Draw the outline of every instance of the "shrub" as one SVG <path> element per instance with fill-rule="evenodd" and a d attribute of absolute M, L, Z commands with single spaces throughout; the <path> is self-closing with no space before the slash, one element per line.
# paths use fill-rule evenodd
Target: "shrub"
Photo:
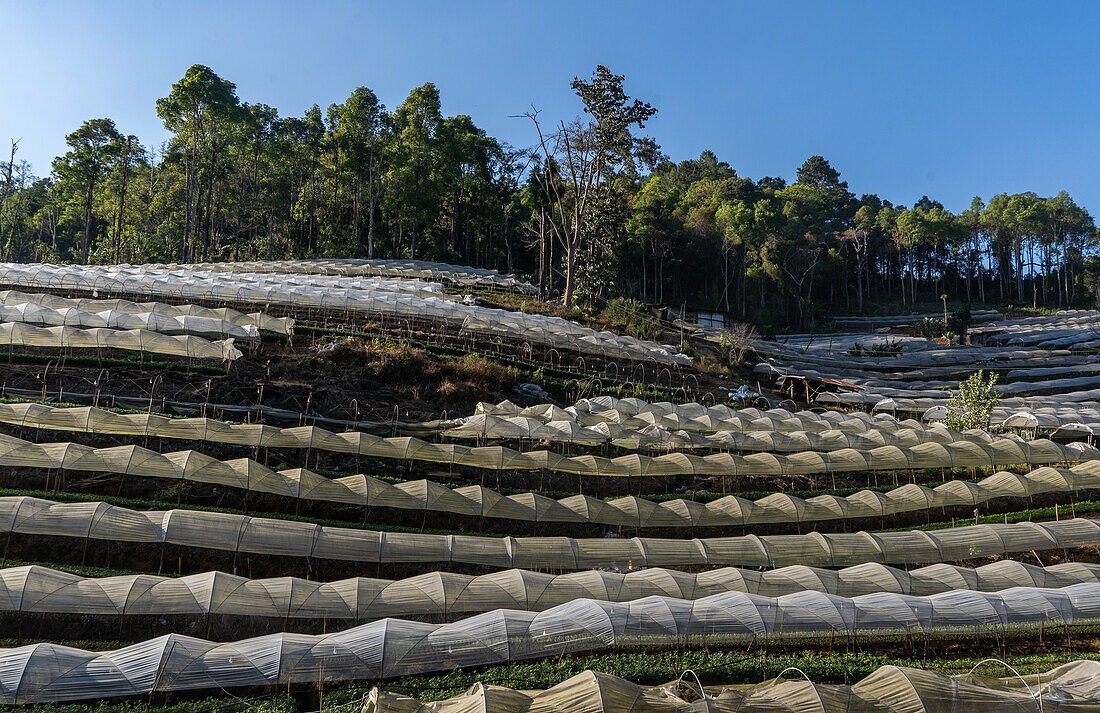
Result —
<path fill-rule="evenodd" d="M 887 340 L 881 343 L 872 344 L 865 347 L 856 342 L 849 350 L 850 355 L 858 357 L 862 356 L 881 357 L 898 356 L 902 351 L 902 346 L 899 340 Z"/>
<path fill-rule="evenodd" d="M 731 328 L 723 330 L 720 336 L 717 351 L 718 357 L 722 364 L 728 367 L 735 367 L 743 362 L 748 352 L 752 350 L 754 341 L 757 339 L 758 335 L 754 327 L 746 323 L 735 323 Z"/>
<path fill-rule="evenodd" d="M 935 339 L 941 337 L 946 330 L 946 326 L 943 320 L 931 318 L 926 318 L 913 324 L 913 331 L 919 336 L 931 339 Z"/>
<path fill-rule="evenodd" d="M 953 314 L 948 318 L 945 329 L 949 332 L 960 335 L 965 335 L 972 321 L 972 316 L 969 308 L 964 307 Z"/>
<path fill-rule="evenodd" d="M 625 333 L 640 339 L 652 340 L 657 338 L 662 331 L 660 323 L 652 314 L 646 305 L 642 301 L 627 299 L 615 299 L 608 302 L 601 315 L 603 319 Z"/>
<path fill-rule="evenodd" d="M 987 379 L 984 371 L 978 371 L 970 376 L 966 381 L 961 383 L 958 391 L 953 393 L 947 404 L 948 413 L 945 420 L 949 427 L 956 430 L 976 429 L 988 429 L 990 415 L 1001 395 L 994 388 L 999 376 L 991 371 Z"/>

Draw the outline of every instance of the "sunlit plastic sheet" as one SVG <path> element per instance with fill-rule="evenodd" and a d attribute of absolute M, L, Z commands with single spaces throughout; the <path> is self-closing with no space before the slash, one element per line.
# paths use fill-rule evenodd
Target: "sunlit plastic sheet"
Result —
<path fill-rule="evenodd" d="M 271 286 L 333 288 L 400 293 L 415 296 L 444 296 L 443 284 L 411 280 L 362 277 L 352 279 L 338 276 L 216 271 L 182 267 L 122 264 L 118 265 L 76 266 L 80 270 L 126 278 L 143 277 L 160 279 L 171 278 L 206 281 L 219 280 L 254 286 Z"/>
<path fill-rule="evenodd" d="M 121 299 L 71 299 L 48 293 L 30 293 L 13 290 L 2 290 L 0 294 L 0 304 L 11 306 L 30 304 L 39 305 L 60 311 L 70 308 L 97 314 L 106 310 L 137 315 L 151 314 L 166 317 L 193 317 L 226 322 L 244 328 L 249 332 L 250 328 L 281 334 L 293 334 L 294 319 L 284 317 L 274 317 L 262 312 L 245 314 L 227 307 L 209 308 L 193 304 L 175 305 L 158 302 L 144 302 L 138 303 Z"/>
<path fill-rule="evenodd" d="M 453 488 L 428 480 L 391 483 L 363 474 L 331 478 L 303 468 L 276 471 L 247 458 L 220 461 L 196 451 L 161 453 L 137 446 L 97 448 L 71 443 L 35 443 L 9 436 L 0 436 L 0 465 L 78 470 L 191 481 L 314 501 L 535 522 L 571 522 L 633 527 L 700 527 L 809 522 L 880 517 L 902 513 L 959 506 L 972 507 L 997 498 L 1023 498 L 1045 493 L 1072 493 L 1100 489 L 1100 460 L 1089 461 L 1068 469 L 1042 467 L 1025 474 L 1000 471 L 976 483 L 951 481 L 932 487 L 910 484 L 885 492 L 865 490 L 843 497 L 826 495 L 804 499 L 780 492 L 752 501 L 731 494 L 706 503 L 680 499 L 657 502 L 631 495 L 607 501 L 581 494 L 555 499 L 532 492 L 504 495 L 486 487 L 475 485 Z M 187 438 L 172 427 L 184 420 L 137 414 L 117 414 L 87 407 L 56 409 L 35 404 L 0 404 L 0 421 L 26 426 L 61 427 L 87 422 L 101 412 L 123 417 L 123 424 L 149 426 L 143 431 L 147 436 Z M 105 426 L 92 432 L 140 434 L 140 429 Z M 261 431 L 273 427 L 247 426 Z M 272 438 L 263 444 L 279 443 Z"/>
<path fill-rule="evenodd" d="M 304 522 L 195 510 L 135 511 L 101 502 L 61 503 L 25 496 L 0 497 L 0 532 L 140 543 L 160 543 L 233 552 L 364 562 L 407 563 L 457 562 L 500 568 L 576 570 L 604 567 L 669 567 L 704 566 L 778 567 L 796 564 L 824 567 L 838 567 L 870 562 L 890 564 L 921 564 L 971 559 L 1024 551 L 1100 545 L 1100 525 L 1090 519 L 1073 519 L 1042 523 L 984 524 L 930 531 L 868 532 L 683 539 L 644 538 L 496 537 L 377 531 L 320 525 Z"/>
<path fill-rule="evenodd" d="M 1007 678 L 990 678 L 973 673 L 953 676 L 901 666 L 883 666 L 853 685 L 814 684 L 796 669 L 761 684 L 726 687 L 710 687 L 700 690 L 691 674 L 664 686 L 644 687 L 603 672 L 585 671 L 547 690 L 518 690 L 479 683 L 464 694 L 441 701 L 424 702 L 375 687 L 366 698 L 361 713 L 521 713 L 551 711 L 562 713 L 954 713 L 1092 713 L 1100 707 L 1100 662 L 1075 661 L 1041 674 Z M 991 662 L 990 673 L 1003 670 Z"/>
<path fill-rule="evenodd" d="M 1100 584 L 1088 583 L 1059 589 L 1015 588 L 993 593 L 954 591 L 923 597 L 884 593 L 845 598 L 818 592 L 804 592 L 773 598 L 731 591 L 690 601 L 665 597 L 647 597 L 622 604 L 582 598 L 538 613 L 504 608 L 447 624 L 429 624 L 389 618 L 335 633 L 322 635 L 276 634 L 234 642 L 216 643 L 173 634 L 111 651 L 91 652 L 44 643 L 0 651 L 0 702 L 11 704 L 104 698 L 162 691 L 280 685 L 304 682 L 376 679 L 604 649 L 625 647 L 740 644 L 790 640 L 813 636 L 936 635 L 1092 624 L 1100 620 Z"/>
<path fill-rule="evenodd" d="M 501 608 L 541 611 L 581 598 L 626 602 L 653 596 L 696 599 L 726 592 L 739 592 L 774 597 L 808 591 L 851 597 L 881 592 L 923 596 L 955 590 L 996 591 L 1018 587 L 1060 588 L 1076 584 L 1100 582 L 1100 565 L 1072 562 L 1044 568 L 1011 560 L 1002 560 L 975 568 L 938 564 L 908 571 L 879 564 L 863 564 L 836 570 L 795 565 L 772 570 L 721 568 L 697 574 L 659 568 L 645 569 L 624 573 L 596 570 L 557 574 L 512 569 L 477 576 L 438 571 L 399 580 L 352 578 L 327 583 L 290 577 L 251 579 L 216 571 L 178 577 L 131 575 L 89 578 L 40 566 L 25 566 L 0 569 L 0 612 L 135 616 L 257 616 L 275 619 L 304 618 L 362 622 L 387 617 L 440 617 L 480 613 Z"/>
<path fill-rule="evenodd" d="M 337 310 L 380 315 L 389 318 L 439 321 L 466 332 L 526 341 L 613 359 L 626 359 L 689 367 L 691 359 L 669 346 L 603 331 L 597 331 L 562 318 L 469 305 L 440 297 L 369 288 L 360 279 L 325 277 L 326 285 L 311 284 L 317 276 L 262 276 L 266 281 L 237 279 L 232 272 L 195 276 L 184 270 L 171 270 L 137 266 L 89 266 L 0 263 L 0 283 L 27 287 L 166 296 L 176 298 Z"/>
<path fill-rule="evenodd" d="M 561 420 L 545 421 L 527 416 L 494 416 L 490 414 L 478 414 L 469 418 L 403 425 L 413 432 L 430 435 L 432 430 L 444 437 L 468 440 L 499 440 L 542 441 L 584 446 L 610 444 L 622 449 L 664 452 L 675 450 L 726 450 L 788 453 L 806 451 L 866 450 L 888 446 L 910 448 L 927 443 L 952 443 L 962 441 L 989 443 L 999 439 L 982 430 L 954 431 L 941 424 L 921 425 L 911 421 L 903 426 L 894 421 L 871 421 L 869 429 L 859 432 L 838 429 L 794 431 L 748 429 L 744 431 L 722 430 L 709 434 L 686 430 L 669 430 L 657 425 L 637 430 L 609 423 L 585 427 L 566 417 Z M 212 431 L 211 439 L 255 446 L 255 442 L 244 443 L 232 425 L 212 421 L 217 426 L 211 430 L 209 420 L 202 431 L 196 431 L 196 424 L 186 419 L 174 419 L 165 423 L 165 418 L 152 414 L 136 417 L 119 418 L 107 410 L 20 404 L 9 407 L 0 406 L 0 422 L 35 427 L 116 434 L 148 435 L 155 431 L 163 438 L 205 438 Z M 296 447 L 296 439 L 283 437 L 282 447 Z M 329 439 L 349 438 L 328 431 Z M 267 437 L 281 438 L 282 428 Z M 853 420 L 855 426 L 868 427 L 862 420 Z M 1022 438 L 1011 435 L 1006 438 L 1024 442 Z M 828 421 L 818 421 L 813 427 L 820 427 Z"/>
<path fill-rule="evenodd" d="M 703 449 L 788 453 L 808 450 L 829 451 L 851 448 L 861 450 L 885 446 L 910 447 L 929 442 L 948 443 L 958 441 L 991 441 L 992 437 L 987 432 L 958 433 L 940 424 L 932 424 L 927 427 L 875 429 L 856 433 L 835 429 L 820 431 L 749 431 L 719 430 L 714 433 L 702 433 L 685 429 L 674 430 L 655 424 L 636 429 L 605 421 L 587 428 L 570 419 L 544 421 L 528 416 L 497 416 L 489 414 L 477 414 L 441 430 L 440 434 L 449 438 L 499 440 L 521 440 L 590 445 L 609 444 L 623 449 L 657 451 Z"/>
<path fill-rule="evenodd" d="M 240 341 L 258 342 L 261 336 L 255 325 L 241 326 L 224 320 L 190 316 L 170 316 L 154 313 L 133 313 L 108 309 L 97 312 L 88 312 L 72 307 L 56 309 L 33 303 L 24 303 L 17 305 L 0 305 L 0 322 L 21 323 L 50 326 L 69 326 L 83 328 L 106 328 L 118 330 L 142 329 L 169 335 L 187 334 L 213 338 L 228 336 Z"/>
<path fill-rule="evenodd" d="M 143 329 L 82 328 L 67 326 L 39 327 L 19 322 L 0 323 L 0 348 L 30 347 L 88 349 L 116 349 L 199 359 L 214 359 L 224 361 L 232 361 L 241 357 L 242 353 L 233 346 L 233 339 L 212 342 L 201 337 L 188 335 L 169 335 Z"/>
<path fill-rule="evenodd" d="M 0 406 L 6 422 L 66 430 L 164 437 L 264 447 L 306 448 L 333 452 L 498 470 L 549 470 L 573 474 L 598 476 L 757 475 L 783 475 L 1029 464 L 1036 465 L 1100 459 L 1100 449 L 1080 441 L 1062 445 L 1046 439 L 1024 440 L 1014 436 L 992 439 L 988 442 L 967 440 L 944 443 L 926 442 L 911 447 L 883 446 L 866 450 L 847 448 L 826 452 L 804 452 L 788 454 L 756 453 L 745 455 L 724 452 L 701 455 L 679 452 L 656 455 L 633 454 L 611 457 L 588 455 L 567 456 L 548 450 L 521 451 L 501 446 L 473 446 L 431 442 L 415 437 L 382 437 L 358 431 L 336 433 L 314 426 L 283 428 L 258 424 L 235 424 L 204 418 L 171 419 L 153 414 L 121 414 L 88 407 L 55 410 L 41 405 L 15 404 Z"/>
<path fill-rule="evenodd" d="M 540 423 L 562 430 L 559 439 L 572 436 L 563 427 L 570 422 L 588 430 L 577 433 L 579 438 L 586 439 L 622 437 L 626 435 L 642 438 L 650 434 L 671 434 L 691 442 L 694 434 L 719 435 L 729 432 L 742 434 L 793 434 L 800 438 L 812 435 L 835 437 L 834 432 L 841 432 L 842 436 L 865 435 L 869 438 L 917 439 L 915 442 L 967 440 L 990 440 L 989 433 L 979 430 L 955 432 L 938 423 L 927 423 L 913 419 L 899 420 L 887 413 L 790 411 L 785 409 L 734 408 L 724 405 L 707 406 L 696 403 L 673 404 L 668 402 L 649 403 L 638 399 L 620 399 L 604 396 L 581 400 L 565 409 L 553 404 L 543 404 L 521 407 L 507 400 L 497 404 L 482 402 L 477 405 L 474 417 L 454 420 L 454 425 L 443 423 L 439 428 L 462 427 L 464 437 L 475 435 L 493 438 L 495 429 L 507 437 L 524 438 L 527 429 L 536 429 Z M 537 434 L 553 438 L 553 431 Z M 505 425 L 496 419 L 515 420 Z"/>
<path fill-rule="evenodd" d="M 493 270 L 426 261 L 394 259 L 320 259 L 305 260 L 253 261 L 190 264 L 165 266 L 209 270 L 221 272 L 239 272 L 336 275 L 341 276 L 370 276 L 443 281 L 460 285 L 502 288 L 537 295 L 537 287 L 513 276 Z"/>

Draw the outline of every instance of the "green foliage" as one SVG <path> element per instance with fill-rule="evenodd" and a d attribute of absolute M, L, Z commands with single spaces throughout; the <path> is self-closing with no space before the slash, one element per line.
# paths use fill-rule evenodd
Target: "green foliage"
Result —
<path fill-rule="evenodd" d="M 885 342 L 872 344 L 865 347 L 857 343 L 852 346 L 849 352 L 852 356 L 860 357 L 864 356 L 881 357 L 899 356 L 902 352 L 902 346 L 900 342 L 895 340 L 886 340 Z"/>
<path fill-rule="evenodd" d="M 656 339 L 662 332 L 661 324 L 652 314 L 646 304 L 638 300 L 622 299 L 614 299 L 609 301 L 601 314 L 602 318 L 622 332 L 641 339 L 652 340 Z"/>
<path fill-rule="evenodd" d="M 744 323 L 735 323 L 732 328 L 723 330 L 719 338 L 717 353 L 719 362 L 728 368 L 732 368 L 742 365 L 746 357 L 752 350 L 758 335 L 756 331 L 751 325 Z"/>
<path fill-rule="evenodd" d="M 895 305 L 907 311 L 932 301 L 945 318 L 923 326 L 928 335 L 965 334 L 966 317 L 948 315 L 948 305 L 1011 300 L 1030 310 L 1084 306 L 1100 291 L 1100 267 L 1094 218 L 1064 191 L 1045 198 L 1029 192 L 976 200 L 958 216 L 927 196 L 906 208 L 871 194 L 854 196 L 839 170 L 822 156 L 812 156 L 797 169 L 797 182 L 741 176 L 711 151 L 675 164 L 663 158 L 654 139 L 642 135 L 656 108 L 626 95 L 625 78 L 602 66 L 571 83 L 583 115 L 573 123 L 547 119 L 524 142 L 539 145 L 537 158 L 494 140 L 466 114 L 445 115 L 439 88 L 428 81 L 389 111 L 368 87 L 356 87 L 343 102 L 285 117 L 271 106 L 238 98 L 236 86 L 207 66 L 195 64 L 155 104 L 170 137 L 165 147 L 146 146 L 104 117 L 76 126 L 49 177 L 38 177 L 11 149 L 0 163 L 0 260 L 127 262 L 324 257 L 420 258 L 514 271 L 540 283 L 544 296 L 589 297 L 592 305 L 616 296 L 721 311 L 753 321 L 764 331 L 811 327 L 823 316 Z M 1043 259 L 1020 267 L 1032 250 Z"/>
<path fill-rule="evenodd" d="M 990 371 L 987 379 L 984 371 L 978 371 L 961 383 L 958 391 L 953 391 L 947 405 L 948 413 L 946 424 L 954 430 L 979 429 L 988 429 L 990 415 L 1001 395 L 994 388 L 999 376 Z"/>
<path fill-rule="evenodd" d="M 965 335 L 972 321 L 971 310 L 965 307 L 950 315 L 946 322 L 946 331 L 958 335 Z"/>
<path fill-rule="evenodd" d="M 930 339 L 936 339 L 942 337 L 946 330 L 946 326 L 943 320 L 932 318 L 926 318 L 914 323 L 912 330 L 919 336 Z"/>

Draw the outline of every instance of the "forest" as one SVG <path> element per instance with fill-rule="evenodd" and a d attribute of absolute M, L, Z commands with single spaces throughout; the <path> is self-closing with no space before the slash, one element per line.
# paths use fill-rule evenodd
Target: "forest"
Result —
<path fill-rule="evenodd" d="M 600 65 L 590 77 L 573 79 L 577 116 L 549 117 L 517 97 L 517 120 L 530 135 L 529 145 L 517 148 L 488 135 L 467 115 L 443 116 L 439 89 L 430 82 L 413 89 L 399 106 L 389 109 L 366 87 L 356 88 L 344 102 L 285 117 L 268 104 L 242 102 L 233 83 L 196 64 L 155 105 L 171 138 L 151 146 L 106 117 L 88 119 L 65 138 L 68 150 L 42 175 L 18 155 L 23 146 L 13 139 L 0 166 L 0 261 L 16 262 L 140 263 L 326 257 L 415 258 L 520 273 L 538 286 L 543 297 L 581 306 L 617 298 L 725 312 L 767 328 L 811 327 L 831 314 L 915 308 L 948 300 L 957 305 L 988 304 L 1050 309 L 1094 306 L 1100 287 L 1096 226 L 1090 213 L 1064 191 L 1049 197 L 1030 192 L 977 197 L 957 215 L 926 195 L 907 207 L 873 194 L 855 195 L 826 157 L 812 155 L 798 169 L 793 183 L 774 177 L 748 178 L 710 151 L 674 164 L 644 130 L 657 109 L 626 94 L 625 78 Z"/>

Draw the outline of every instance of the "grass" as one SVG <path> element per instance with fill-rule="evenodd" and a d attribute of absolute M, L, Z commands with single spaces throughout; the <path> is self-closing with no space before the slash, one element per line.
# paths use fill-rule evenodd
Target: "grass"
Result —
<path fill-rule="evenodd" d="M 607 303 L 600 316 L 605 322 L 624 334 L 645 340 L 655 340 L 665 331 L 658 319 L 654 317 L 647 306 L 642 301 L 627 299 L 613 299 Z"/>

